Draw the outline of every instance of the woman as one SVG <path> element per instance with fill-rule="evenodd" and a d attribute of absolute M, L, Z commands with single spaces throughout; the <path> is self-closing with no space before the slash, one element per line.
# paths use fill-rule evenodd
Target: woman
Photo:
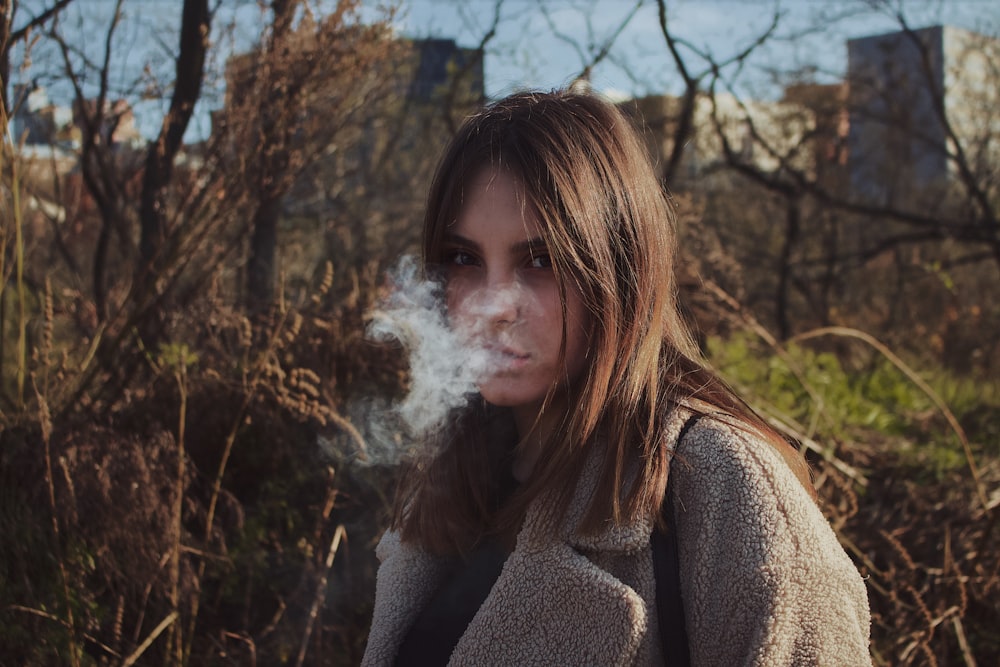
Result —
<path fill-rule="evenodd" d="M 676 246 L 673 214 L 635 132 L 615 107 L 587 93 L 518 93 L 491 105 L 465 123 L 443 157 L 430 191 L 423 232 L 425 266 L 445 281 L 450 326 L 490 355 L 491 367 L 480 380 L 477 400 L 442 437 L 433 459 L 417 462 L 403 480 L 392 528 L 382 539 L 374 616 L 364 664 L 671 664 L 686 650 L 693 665 L 868 664 L 869 612 L 864 584 L 817 507 L 803 459 L 702 363 L 678 310 L 673 263 Z M 666 618 L 662 587 L 664 550 L 650 546 L 653 534 L 675 539 L 680 589 L 678 618 Z"/>

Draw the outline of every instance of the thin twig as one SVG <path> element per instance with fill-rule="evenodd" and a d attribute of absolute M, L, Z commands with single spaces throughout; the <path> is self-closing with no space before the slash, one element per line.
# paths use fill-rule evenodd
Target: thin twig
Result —
<path fill-rule="evenodd" d="M 47 487 L 51 513 L 51 522 L 54 542 L 54 546 L 66 609 L 66 619 L 69 632 L 68 639 L 71 662 L 75 667 L 79 667 L 79 652 L 76 642 L 76 629 L 72 607 L 68 577 L 62 553 L 61 541 L 57 511 L 51 455 L 51 421 L 46 400 L 35 387 L 36 398 L 39 406 L 44 454 L 45 470 L 45 479 Z"/>
<path fill-rule="evenodd" d="M 825 403 L 823 399 L 807 380 L 804 372 L 790 355 L 785 347 L 750 313 L 733 297 L 712 280 L 706 278 L 703 282 L 706 289 L 712 293 L 735 312 L 745 326 L 767 344 L 784 363 L 803 389 L 809 396 L 816 413 L 813 419 L 814 424 L 808 431 L 801 429 L 799 435 L 808 440 L 815 429 L 815 421 L 821 415 L 827 418 L 828 423 L 833 421 L 825 407 Z"/>
<path fill-rule="evenodd" d="M 142 629 L 144 621 L 145 613 L 155 580 L 152 576 L 147 582 L 144 590 L 141 604 L 139 606 L 137 619 L 134 625 L 134 630 L 132 640 L 132 644 L 136 644 L 139 640 L 139 635 Z M 166 550 L 158 562 L 156 569 L 158 573 L 166 566 L 170 559 L 171 554 L 171 550 Z"/>
<path fill-rule="evenodd" d="M 364 437 L 354 424 L 348 419 L 342 415 L 333 408 L 334 402 L 324 391 L 324 396 L 331 408 L 327 418 L 344 431 L 355 443 L 357 447 L 356 454 L 361 462 L 366 463 L 370 461 L 369 449 Z"/>
<path fill-rule="evenodd" d="M 241 642 L 245 644 L 249 647 L 250 655 L 250 667 L 256 667 L 257 663 L 256 645 L 252 639 L 245 634 L 239 634 L 228 631 L 223 632 L 223 637 L 227 637 Z"/>
<path fill-rule="evenodd" d="M 976 667 L 976 662 L 968 643 L 961 620 L 960 616 L 956 614 L 952 618 L 952 623 L 955 633 L 966 667 Z"/>
<path fill-rule="evenodd" d="M 174 372 L 179 394 L 179 408 L 177 442 L 177 474 L 173 512 L 174 536 L 173 552 L 170 564 L 170 599 L 174 614 L 179 613 L 180 603 L 179 589 L 180 575 L 180 563 L 182 550 L 183 514 L 186 468 L 185 434 L 187 401 L 187 385 L 186 352 L 182 351 L 178 356 L 179 368 Z M 171 639 L 176 641 L 176 657 L 178 664 L 183 665 L 186 652 L 182 632 L 179 625 L 171 629 Z"/>
<path fill-rule="evenodd" d="M 171 611 L 160 623 L 137 648 L 137 649 L 124 660 L 121 667 L 129 667 L 134 664 L 163 631 L 177 619 L 178 615 L 177 611 Z"/>
<path fill-rule="evenodd" d="M 337 526 L 326 558 L 324 571 L 318 583 L 316 596 L 311 607 L 296 663 L 296 667 L 301 667 L 304 661 L 309 641 L 319 608 L 325 599 L 328 576 L 341 541 L 346 535 L 346 530 L 342 524 Z"/>
<path fill-rule="evenodd" d="M 868 487 L 868 479 L 856 468 L 843 461 L 834 455 L 831 447 L 825 447 L 813 439 L 805 435 L 801 425 L 796 424 L 789 418 L 779 418 L 770 414 L 767 418 L 768 424 L 788 436 L 792 437 L 804 447 L 819 455 L 836 469 L 862 487 Z"/>
<path fill-rule="evenodd" d="M 13 604 L 4 608 L 9 611 L 18 611 L 40 617 L 57 623 L 68 629 L 72 630 L 71 626 L 65 620 L 45 611 L 19 605 Z M 121 654 L 91 635 L 82 631 L 81 635 L 85 640 L 93 644 L 113 657 L 120 658 Z"/>

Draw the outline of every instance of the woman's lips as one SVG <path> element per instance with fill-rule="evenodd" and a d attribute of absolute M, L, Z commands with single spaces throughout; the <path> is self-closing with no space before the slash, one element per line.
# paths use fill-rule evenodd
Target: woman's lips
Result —
<path fill-rule="evenodd" d="M 524 365 L 528 362 L 530 355 L 517 349 L 503 346 L 488 346 L 487 349 L 493 360 L 497 365 L 499 370 L 509 370 L 518 368 Z"/>

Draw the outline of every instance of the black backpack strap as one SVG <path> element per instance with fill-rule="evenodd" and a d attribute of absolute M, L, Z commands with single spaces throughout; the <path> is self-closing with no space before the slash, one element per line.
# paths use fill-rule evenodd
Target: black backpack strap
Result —
<path fill-rule="evenodd" d="M 670 667 L 690 665 L 690 654 L 680 587 L 680 576 L 678 548 L 673 511 L 672 473 L 668 478 L 665 500 L 662 507 L 664 529 L 656 528 L 651 535 L 654 574 L 656 585 L 656 601 L 662 652 L 665 664 Z M 687 420 L 682 427 L 677 440 L 678 445 L 701 415 L 694 415 Z"/>

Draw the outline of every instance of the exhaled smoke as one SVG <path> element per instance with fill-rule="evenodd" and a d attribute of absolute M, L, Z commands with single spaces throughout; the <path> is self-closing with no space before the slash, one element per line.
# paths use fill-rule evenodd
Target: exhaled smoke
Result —
<path fill-rule="evenodd" d="M 438 281 L 424 278 L 417 261 L 411 257 L 404 257 L 390 274 L 390 291 L 372 312 L 367 335 L 377 341 L 398 341 L 408 353 L 410 374 L 409 392 L 401 401 L 387 406 L 367 405 L 367 415 L 353 415 L 355 424 L 361 425 L 368 447 L 367 458 L 377 463 L 392 463 L 412 453 L 412 447 L 418 447 L 432 435 L 445 428 L 454 411 L 465 406 L 476 391 L 477 380 L 488 370 L 490 355 L 485 349 L 470 347 L 463 338 L 449 327 L 445 310 L 443 285 Z"/>

